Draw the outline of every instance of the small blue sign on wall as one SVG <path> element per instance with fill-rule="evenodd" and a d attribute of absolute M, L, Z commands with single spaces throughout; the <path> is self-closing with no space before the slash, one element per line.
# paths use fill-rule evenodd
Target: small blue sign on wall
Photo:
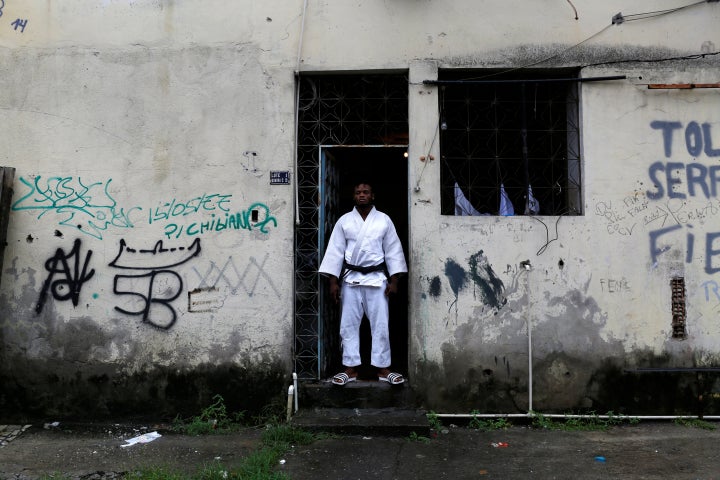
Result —
<path fill-rule="evenodd" d="M 289 171 L 270 171 L 270 185 L 290 185 L 290 178 Z"/>

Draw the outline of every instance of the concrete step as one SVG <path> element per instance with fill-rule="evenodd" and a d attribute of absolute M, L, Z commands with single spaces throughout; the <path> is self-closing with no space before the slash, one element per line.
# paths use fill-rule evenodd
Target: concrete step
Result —
<path fill-rule="evenodd" d="M 423 437 L 428 437 L 430 433 L 430 426 L 425 412 L 418 410 L 414 410 L 394 408 L 369 409 L 351 408 L 314 408 L 312 409 L 300 409 L 291 421 L 292 424 L 314 432 L 326 432 L 338 434 L 372 436 L 397 436 L 406 437 L 414 434 Z"/>
<path fill-rule="evenodd" d="M 341 387 L 334 385 L 328 380 L 316 382 L 304 382 L 299 384 L 299 402 L 302 408 L 342 408 L 379 409 L 392 407 L 402 409 L 417 409 L 417 400 L 408 381 L 400 385 L 393 385 L 375 380 L 358 380 Z"/>

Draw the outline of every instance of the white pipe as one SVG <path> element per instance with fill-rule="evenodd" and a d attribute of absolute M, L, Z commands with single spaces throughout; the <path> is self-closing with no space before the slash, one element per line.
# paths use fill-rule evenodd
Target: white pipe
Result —
<path fill-rule="evenodd" d="M 528 299 L 526 313 L 526 318 L 528 337 L 528 410 L 533 412 L 533 385 L 532 338 L 531 315 L 531 302 L 530 279 L 530 275 L 531 267 L 529 261 L 525 263 L 521 263 L 527 271 L 526 278 L 526 288 Z"/>
<path fill-rule="evenodd" d="M 569 418 L 588 419 L 592 419 L 596 418 L 603 419 L 619 419 L 660 420 L 685 419 L 720 420 L 720 416 L 677 415 L 593 415 L 571 414 L 552 414 L 526 413 L 524 414 L 433 414 L 439 418 L 528 418 L 533 418 L 538 417 L 571 419 Z"/>
<path fill-rule="evenodd" d="M 294 171 L 293 180 L 293 185 L 295 200 L 295 220 L 296 226 L 300 224 L 299 196 L 298 173 L 298 155 L 299 133 L 299 116 L 300 82 L 300 72 L 302 49 L 303 44 L 306 14 L 308 0 L 304 0 L 301 21 L 301 27 L 299 36 L 295 76 L 295 86 L 296 90 L 295 95 L 295 130 L 294 141 L 293 164 Z"/>
<path fill-rule="evenodd" d="M 294 392 L 294 388 L 291 384 L 288 389 L 287 411 L 287 422 L 290 422 L 292 415 L 292 411 Z"/>
<path fill-rule="evenodd" d="M 293 376 L 294 398 L 294 412 L 297 413 L 298 409 L 298 399 L 299 395 L 298 384 L 298 377 L 296 372 L 293 372 L 292 376 Z"/>

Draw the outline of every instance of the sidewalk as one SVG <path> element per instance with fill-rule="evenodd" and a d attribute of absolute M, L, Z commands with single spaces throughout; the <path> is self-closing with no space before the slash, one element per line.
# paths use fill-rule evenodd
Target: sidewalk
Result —
<path fill-rule="evenodd" d="M 637 425 L 612 427 L 608 432 L 567 432 L 543 430 L 520 426 L 501 431 L 481 432 L 462 427 L 445 426 L 445 432 L 432 439 L 355 435 L 334 436 L 305 446 L 295 446 L 277 467 L 292 480 L 342 479 L 543 479 L 720 479 L 720 430 L 706 430 L 667 423 L 643 422 Z M 42 425 L 30 427 L 0 448 L 0 479 L 34 479 L 49 474 L 65 474 L 66 478 L 113 479 L 133 470 L 153 466 L 168 466 L 189 473 L 196 473 L 204 466 L 217 461 L 231 469 L 260 444 L 260 429 L 250 429 L 234 434 L 193 437 L 180 435 L 164 430 L 164 426 L 148 424 L 144 426 L 119 425 L 44 429 Z M 148 443 L 124 447 L 125 440 L 157 430 L 162 436 Z"/>

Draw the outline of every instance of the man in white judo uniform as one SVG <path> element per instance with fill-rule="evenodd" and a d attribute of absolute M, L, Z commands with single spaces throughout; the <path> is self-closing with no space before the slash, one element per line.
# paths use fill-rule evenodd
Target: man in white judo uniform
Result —
<path fill-rule="evenodd" d="M 397 292 L 398 276 L 408 271 L 401 243 L 391 218 L 374 208 L 374 195 L 370 184 L 365 182 L 354 185 L 354 209 L 340 218 L 334 227 L 319 272 L 329 276 L 330 297 L 337 303 L 341 300 L 341 318 L 340 333 L 342 344 L 342 360 L 345 371 L 334 376 L 332 382 L 337 385 L 344 385 L 357 379 L 357 367 L 361 365 L 360 348 L 360 326 L 364 313 L 369 321 L 372 341 L 371 354 L 371 364 L 377 368 L 378 379 L 393 384 L 404 383 L 403 375 L 390 371 L 391 359 L 389 332 L 389 313 L 388 296 Z"/>

